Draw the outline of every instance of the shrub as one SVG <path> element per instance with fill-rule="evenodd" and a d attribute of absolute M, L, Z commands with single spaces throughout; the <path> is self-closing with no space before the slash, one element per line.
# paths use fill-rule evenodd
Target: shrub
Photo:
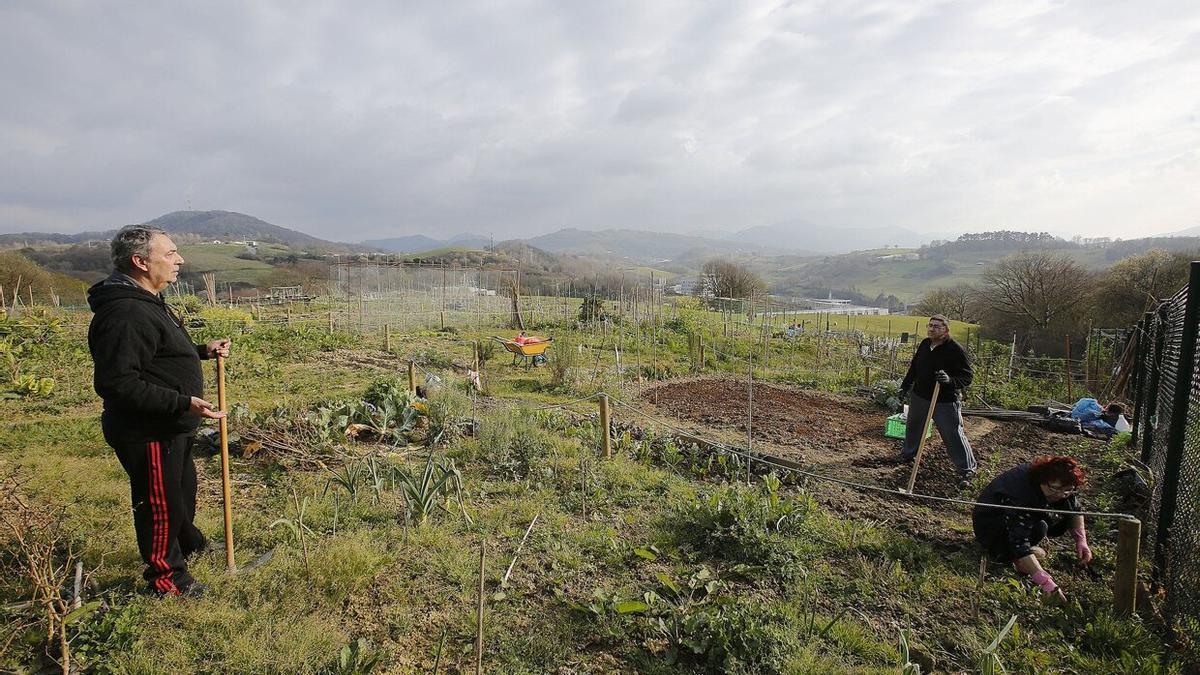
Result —
<path fill-rule="evenodd" d="M 793 561 L 791 550 L 783 540 L 783 535 L 797 532 L 814 504 L 806 497 L 787 497 L 779 494 L 780 480 L 771 473 L 756 489 L 734 484 L 717 489 L 682 508 L 679 513 L 680 521 L 678 531 L 683 540 L 696 549 L 716 558 L 730 562 L 760 565 L 770 563 L 787 568 Z"/>

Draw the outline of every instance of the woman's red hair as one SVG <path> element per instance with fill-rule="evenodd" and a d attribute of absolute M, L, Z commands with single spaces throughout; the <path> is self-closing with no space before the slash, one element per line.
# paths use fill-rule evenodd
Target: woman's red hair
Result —
<path fill-rule="evenodd" d="M 1074 458 L 1065 456 L 1043 456 L 1037 458 L 1032 462 L 1030 470 L 1030 477 L 1035 483 L 1040 484 L 1055 482 L 1067 487 L 1079 487 L 1085 482 L 1086 474 L 1084 470 Z"/>

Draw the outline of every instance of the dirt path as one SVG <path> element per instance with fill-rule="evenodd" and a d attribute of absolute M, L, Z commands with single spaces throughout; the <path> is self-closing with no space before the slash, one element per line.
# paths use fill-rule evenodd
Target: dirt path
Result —
<path fill-rule="evenodd" d="M 771 384 L 755 383 L 753 390 L 753 437 L 756 450 L 806 464 L 816 473 L 879 487 L 895 488 L 905 486 L 911 467 L 896 463 L 901 441 L 883 436 L 887 413 L 862 399 Z M 1087 461 L 1102 449 L 1103 443 L 1079 437 L 1052 433 L 1030 424 L 966 418 L 965 427 L 979 465 L 979 476 L 974 487 L 959 490 L 955 470 L 937 433 L 930 437 L 914 491 L 944 497 L 970 498 L 997 473 L 1042 454 L 1069 454 Z M 745 447 L 750 408 L 747 381 L 711 378 L 668 382 L 643 389 L 639 396 L 653 414 L 691 423 L 683 425 L 699 434 Z M 826 483 L 814 487 L 814 493 L 825 506 L 844 515 L 888 521 L 911 535 L 944 549 L 972 549 L 968 508 L 932 502 L 916 502 Z"/>

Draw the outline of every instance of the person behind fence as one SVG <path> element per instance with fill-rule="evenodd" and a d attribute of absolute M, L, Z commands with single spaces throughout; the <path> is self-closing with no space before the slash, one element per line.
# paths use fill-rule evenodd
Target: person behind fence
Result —
<path fill-rule="evenodd" d="M 965 351 L 950 335 L 949 322 L 944 315 L 933 315 L 927 323 L 927 336 L 918 346 L 900 388 L 901 399 L 909 398 L 909 405 L 906 432 L 900 455 L 901 461 L 912 461 L 919 446 L 935 383 L 941 384 L 933 414 L 933 421 L 958 472 L 960 484 L 965 486 L 976 472 L 976 462 L 964 429 L 961 412 L 962 391 L 972 383 L 973 372 Z"/>
<path fill-rule="evenodd" d="M 192 457 L 192 436 L 202 418 L 219 418 L 225 415 L 203 398 L 203 381 L 200 360 L 229 354 L 230 342 L 227 338 L 194 345 L 179 317 L 171 310 L 160 293 L 176 279 L 183 259 L 167 232 L 144 224 L 123 227 L 111 241 L 112 275 L 88 289 L 88 301 L 93 313 L 87 339 L 94 364 L 94 388 L 103 401 L 102 432 L 130 479 L 133 518 L 138 548 L 146 567 L 144 575 L 152 594 L 197 596 L 205 590 L 188 572 L 187 557 L 208 547 L 203 533 L 193 524 L 196 507 L 197 476 Z"/>
<path fill-rule="evenodd" d="M 1046 595 L 1060 601 L 1066 600 L 1063 591 L 1039 562 L 1039 558 L 1046 558 L 1046 551 L 1039 545 L 1047 537 L 1057 537 L 1069 532 L 1074 542 L 1076 555 L 1082 565 L 1090 564 L 1092 557 L 1082 516 L 995 508 L 987 504 L 1067 511 L 1079 511 L 1075 495 L 1085 480 L 1085 473 L 1076 460 L 1065 456 L 1044 456 L 1013 468 L 996 477 L 978 496 L 972 519 L 976 541 L 990 560 L 1005 564 L 1010 563 Z"/>
<path fill-rule="evenodd" d="M 1124 408 L 1120 403 L 1111 402 L 1102 408 L 1095 398 L 1080 398 L 1070 412 L 1071 417 L 1079 421 L 1082 428 L 1110 438 L 1119 431 L 1117 427 L 1121 424 Z"/>

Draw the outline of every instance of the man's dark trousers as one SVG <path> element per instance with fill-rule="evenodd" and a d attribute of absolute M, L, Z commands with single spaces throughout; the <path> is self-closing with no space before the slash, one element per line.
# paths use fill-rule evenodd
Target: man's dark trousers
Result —
<path fill-rule="evenodd" d="M 976 471 L 976 461 L 963 427 L 960 401 L 938 401 L 934 409 L 933 420 L 951 459 L 960 473 L 972 472 Z M 908 461 L 915 457 L 921 439 L 922 427 L 929 410 L 930 401 L 912 393 L 909 398 L 909 407 L 906 434 L 901 451 L 901 458 Z"/>
<path fill-rule="evenodd" d="M 144 575 L 152 592 L 165 595 L 175 595 L 186 591 L 194 581 L 187 570 L 186 557 L 207 547 L 204 536 L 193 524 L 196 506 L 197 478 L 192 455 L 192 435 L 184 434 L 153 441 L 133 443 L 108 440 L 130 479 L 135 531 L 140 554 L 147 566 Z"/>

